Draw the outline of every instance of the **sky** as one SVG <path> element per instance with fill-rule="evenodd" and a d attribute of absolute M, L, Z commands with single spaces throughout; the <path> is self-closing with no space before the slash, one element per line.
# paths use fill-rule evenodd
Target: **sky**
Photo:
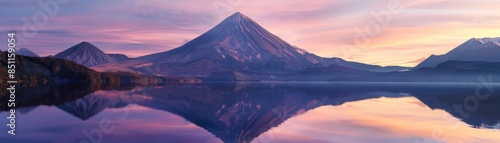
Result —
<path fill-rule="evenodd" d="M 500 0 L 477 0 L 473 2 L 466 0 L 320 0 L 146 0 L 10 0 L 2 0 L 0 4 L 0 33 L 17 32 L 18 47 L 25 47 L 42 56 L 53 55 L 83 41 L 92 43 L 107 53 L 122 53 L 132 57 L 167 51 L 178 47 L 204 33 L 235 12 L 240 12 L 249 17 L 274 34 L 291 44 L 323 57 L 339 57 L 348 60 L 371 64 L 386 65 L 414 66 L 432 54 L 443 54 L 471 38 L 492 37 L 500 37 L 500 16 L 497 11 Z M 0 45 L 7 45 L 6 40 L 0 40 Z M 0 50 L 5 50 L 7 46 L 0 46 Z"/>

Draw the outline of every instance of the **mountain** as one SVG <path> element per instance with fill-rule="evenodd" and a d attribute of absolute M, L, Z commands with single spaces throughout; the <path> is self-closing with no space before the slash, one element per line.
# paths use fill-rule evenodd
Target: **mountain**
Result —
<path fill-rule="evenodd" d="M 27 56 L 17 55 L 16 58 L 16 63 L 15 65 L 17 69 L 23 69 L 16 71 L 16 78 L 26 84 L 48 83 L 63 82 L 61 83 L 72 82 L 78 82 L 101 83 L 109 83 L 117 81 L 120 81 L 119 77 L 108 73 L 100 73 L 71 61 L 67 60 L 51 58 L 41 57 L 31 57 Z M 7 53 L 0 52 L 0 71 L 7 71 Z M 0 78 L 0 80 L 6 80 L 1 78 Z"/>
<path fill-rule="evenodd" d="M 22 48 L 18 50 L 17 49 L 16 54 L 19 55 L 34 57 L 39 57 L 39 55 L 38 55 L 26 48 Z"/>
<path fill-rule="evenodd" d="M 415 69 L 410 71 L 394 72 L 383 73 L 379 74 L 361 77 L 340 77 L 332 78 L 331 81 L 346 81 L 369 82 L 456 82 L 460 82 L 477 83 L 481 82 L 480 78 L 490 79 L 491 82 L 500 81 L 500 62 L 467 61 L 459 61 L 451 60 L 439 64 L 432 68 L 426 67 Z"/>
<path fill-rule="evenodd" d="M 124 99 L 113 97 L 115 96 L 110 96 L 99 94 L 93 93 L 80 98 L 73 101 L 58 105 L 56 105 L 56 107 L 82 120 L 87 120 L 101 112 L 105 109 L 108 108 L 118 108 L 123 107 L 128 104 L 127 103 L 122 101 Z M 98 93 L 101 91 L 97 91 Z"/>
<path fill-rule="evenodd" d="M 244 15 L 238 12 L 230 16 L 214 27 L 198 37 L 177 48 L 167 51 L 144 56 L 124 62 L 100 65 L 92 68 L 99 71 L 129 71 L 172 76 L 200 76 L 205 77 L 215 72 L 248 72 L 266 74 L 283 74 L 296 73 L 312 67 L 326 67 L 333 64 L 340 64 L 330 60 L 322 58 L 299 48 L 295 47 L 268 31 L 251 19 Z M 360 69 L 364 67 L 343 60 L 342 66 L 349 67 L 349 68 L 359 66 L 354 69 Z M 379 71 L 385 67 L 378 66 L 369 66 L 370 70 Z"/>
<path fill-rule="evenodd" d="M 259 72 L 284 73 L 288 72 L 299 71 L 318 63 L 317 61 L 307 59 L 302 51 L 293 47 L 293 46 L 274 35 L 246 16 L 240 13 L 235 13 L 224 20 L 216 26 L 200 36 L 182 46 L 172 50 L 165 52 L 139 57 L 138 60 L 144 60 L 152 62 L 152 66 L 159 66 L 159 70 L 155 70 L 156 73 L 171 74 L 183 74 L 187 73 L 194 74 L 208 74 L 215 71 L 227 70 L 238 71 L 242 70 Z"/>
<path fill-rule="evenodd" d="M 376 72 L 385 72 L 398 71 L 402 71 L 410 69 L 409 67 L 393 66 L 385 66 L 373 65 L 355 62 L 345 60 L 341 58 L 332 57 L 334 58 L 322 58 L 322 62 L 325 66 L 334 65 L 342 66 L 354 69 L 360 70 L 364 70 Z"/>
<path fill-rule="evenodd" d="M 90 43 L 86 42 L 82 42 L 70 48 L 55 55 L 54 57 L 57 58 L 70 60 L 82 65 L 89 67 L 106 63 L 109 63 L 114 62 L 113 58 L 106 54 L 98 48 Z"/>
<path fill-rule="evenodd" d="M 92 93 L 102 88 L 98 85 L 85 83 L 73 83 L 69 82 L 69 83 L 58 84 L 54 84 L 50 83 L 48 84 L 35 86 L 35 87 L 19 85 L 15 88 L 19 88 L 16 92 L 16 108 L 35 108 L 40 105 L 46 105 L 51 106 L 65 103 L 73 101 Z M 8 106 L 0 106 L 0 111 L 6 111 L 10 110 Z M 9 99 L 7 98 L 0 98 L 1 102 L 4 103 Z M 0 90 L 0 94 L 1 92 L 7 90 Z M 5 93 L 1 95 L 6 95 Z"/>
<path fill-rule="evenodd" d="M 500 52 L 500 37 L 495 38 L 473 38 L 460 45 L 454 49 L 443 55 L 432 55 L 414 68 L 430 67 L 434 67 L 438 64 L 447 61 L 451 60 L 468 61 L 475 61 L 496 62 L 500 62 L 500 56 L 498 55 Z"/>
<path fill-rule="evenodd" d="M 111 57 L 114 61 L 119 62 L 130 60 L 131 59 L 127 56 L 123 54 L 106 54 Z"/>

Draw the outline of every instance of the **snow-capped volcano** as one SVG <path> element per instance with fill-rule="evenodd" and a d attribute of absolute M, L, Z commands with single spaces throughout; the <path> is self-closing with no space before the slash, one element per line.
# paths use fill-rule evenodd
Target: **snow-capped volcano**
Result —
<path fill-rule="evenodd" d="M 496 62 L 500 62 L 500 38 L 472 38 L 460 45 L 454 49 L 443 55 L 433 55 L 428 58 L 414 68 L 427 67 L 434 67 L 438 64 L 447 61 L 451 60 L 468 61 L 477 61 Z"/>
<path fill-rule="evenodd" d="M 114 61 L 119 62 L 125 61 L 130 59 L 129 57 L 123 54 L 106 54 L 111 57 Z"/>
<path fill-rule="evenodd" d="M 172 50 L 165 52 L 139 57 L 138 60 L 151 61 L 150 66 L 143 68 L 155 67 L 143 70 L 149 70 L 154 69 L 156 73 L 165 73 L 178 72 L 182 73 L 200 71 L 204 74 L 208 74 L 214 71 L 231 70 L 238 70 L 275 72 L 280 73 L 298 71 L 312 66 L 318 62 L 311 58 L 304 57 L 305 51 L 296 48 L 274 35 L 246 16 L 240 13 L 235 13 L 227 18 L 219 24 L 205 33 L 184 45 Z M 175 71 L 170 70 L 175 68 Z"/>
<path fill-rule="evenodd" d="M 86 42 L 82 42 L 70 48 L 55 55 L 54 57 L 57 58 L 70 60 L 82 65 L 89 67 L 106 63 L 114 62 L 114 61 L 110 56 L 106 54 L 98 48 L 90 43 Z"/>

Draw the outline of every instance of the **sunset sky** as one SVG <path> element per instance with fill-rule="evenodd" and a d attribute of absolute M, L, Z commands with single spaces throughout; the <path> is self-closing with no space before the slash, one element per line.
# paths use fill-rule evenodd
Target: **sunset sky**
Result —
<path fill-rule="evenodd" d="M 251 18 L 268 30 L 291 44 L 323 57 L 340 57 L 348 60 L 372 64 L 412 66 L 432 54 L 443 54 L 472 37 L 500 37 L 500 16 L 498 12 L 499 0 L 478 0 L 474 1 L 462 0 L 348 0 L 185 0 L 59 0 L 67 2 L 57 6 L 59 11 L 47 16 L 37 0 L 0 1 L 0 31 L 6 35 L 8 31 L 16 31 L 19 37 L 26 37 L 19 44 L 42 56 L 53 55 L 83 41 L 89 41 L 107 53 L 122 53 L 134 57 L 165 51 L 178 47 L 208 30 L 233 13 L 238 11 Z M 38 16 L 38 23 L 33 24 L 37 31 L 23 32 L 26 28 L 25 21 L 33 22 L 33 15 Z M 364 31 L 366 26 L 372 31 L 360 41 L 359 30 Z M 392 7 L 402 5 L 400 11 L 394 11 Z M 389 14 L 390 20 L 385 16 L 373 16 L 382 13 Z M 7 45 L 6 40 L 0 40 L 0 45 Z M 45 24 L 43 15 L 48 17 Z M 5 50 L 7 46 L 1 46 L 0 49 Z M 40 0 L 42 2 L 56 0 Z M 55 9 L 52 5 L 49 9 Z M 383 21 L 381 26 L 380 17 Z"/>

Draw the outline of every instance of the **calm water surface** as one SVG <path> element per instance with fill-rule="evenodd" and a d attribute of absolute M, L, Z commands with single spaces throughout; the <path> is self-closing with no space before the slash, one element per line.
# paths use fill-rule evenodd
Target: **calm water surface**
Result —
<path fill-rule="evenodd" d="M 331 83 L 213 83 L 196 85 L 174 85 L 139 87 L 102 88 L 93 86 L 71 85 L 51 86 L 40 88 L 19 89 L 17 116 L 17 136 L 7 135 L 8 128 L 4 125 L 0 134 L 1 142 L 18 143 L 156 143 L 180 142 L 239 143 L 249 142 L 262 143 L 347 142 L 351 143 L 364 142 L 413 142 L 417 143 L 430 142 L 500 142 L 500 85 L 464 84 L 445 85 L 413 84 L 353 84 Z M 1 107 L 0 122 L 7 123 L 7 109 L 5 105 L 7 98 L 3 95 Z"/>

